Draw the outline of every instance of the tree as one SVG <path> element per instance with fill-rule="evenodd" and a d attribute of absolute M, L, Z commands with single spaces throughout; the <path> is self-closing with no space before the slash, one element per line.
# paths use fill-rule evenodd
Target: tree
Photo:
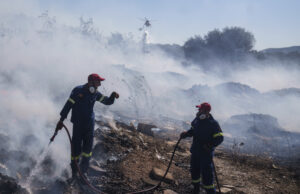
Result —
<path fill-rule="evenodd" d="M 192 59 L 193 61 L 197 61 L 203 59 L 205 55 L 207 49 L 206 46 L 205 40 L 200 37 L 202 36 L 196 36 L 191 38 L 187 41 L 186 41 L 183 47 L 184 53 L 186 58 L 188 59 Z"/>
<path fill-rule="evenodd" d="M 214 58 L 225 60 L 235 61 L 241 59 L 252 51 L 255 41 L 255 39 L 252 33 L 248 32 L 244 29 L 239 27 L 232 27 L 230 28 L 226 27 L 221 31 L 217 29 L 211 31 L 206 35 L 202 38 L 201 36 L 196 36 L 186 41 L 183 47 L 186 58 L 191 60 L 195 62 L 202 62 Z"/>

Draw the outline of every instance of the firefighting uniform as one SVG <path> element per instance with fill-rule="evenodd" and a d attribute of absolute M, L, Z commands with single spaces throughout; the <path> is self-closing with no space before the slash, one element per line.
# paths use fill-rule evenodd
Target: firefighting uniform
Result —
<path fill-rule="evenodd" d="M 191 125 L 191 129 L 187 132 L 187 136 L 191 137 L 192 135 L 193 139 L 192 145 L 190 150 L 192 154 L 191 157 L 191 170 L 192 182 L 195 186 L 199 186 L 201 179 L 202 174 L 202 179 L 203 187 L 207 193 L 216 193 L 215 187 L 213 183 L 214 182 L 213 167 L 213 153 L 215 148 L 222 143 L 223 139 L 223 134 L 221 129 L 217 121 L 213 119 L 211 113 L 208 118 L 204 119 L 197 117 L 192 121 Z M 210 149 L 205 148 L 206 145 L 209 145 Z"/>
<path fill-rule="evenodd" d="M 71 163 L 72 173 L 77 173 L 77 168 L 75 165 L 75 159 L 78 163 L 81 156 L 80 168 L 83 173 L 87 171 L 89 165 L 89 161 L 92 155 L 92 151 L 94 130 L 94 113 L 93 108 L 96 101 L 98 101 L 106 105 L 110 105 L 114 103 L 114 96 L 112 95 L 109 97 L 103 95 L 97 91 L 92 94 L 88 89 L 87 83 L 84 85 L 78 86 L 73 89 L 69 98 L 60 113 L 61 117 L 61 120 L 64 120 L 67 116 L 71 108 L 72 110 L 71 122 L 73 123 L 72 148 L 71 159 Z"/>

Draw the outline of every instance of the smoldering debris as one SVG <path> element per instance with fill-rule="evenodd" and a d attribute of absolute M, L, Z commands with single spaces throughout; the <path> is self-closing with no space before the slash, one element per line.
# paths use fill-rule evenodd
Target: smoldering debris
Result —
<path fill-rule="evenodd" d="M 104 121 L 97 121 L 98 127 L 95 131 L 93 154 L 90 167 L 88 171 L 88 175 L 90 182 L 103 192 L 112 193 L 117 193 L 135 191 L 149 186 L 149 184 L 156 184 L 157 180 L 153 179 L 151 171 L 154 168 L 164 171 L 169 161 L 168 160 L 181 131 L 164 128 L 164 130 L 153 131 L 154 135 L 140 132 L 130 122 L 126 123 L 119 121 L 115 121 L 114 127 Z M 68 165 L 61 176 L 57 177 L 52 176 L 56 166 L 54 160 L 50 155 L 41 153 L 41 161 L 36 161 L 31 168 L 31 179 L 29 176 L 18 179 L 14 183 L 30 178 L 29 184 L 26 188 L 33 194 L 71 193 L 88 192 L 79 186 L 68 184 L 66 180 L 70 177 Z M 184 140 L 180 145 L 174 157 L 174 165 L 170 170 L 174 177 L 173 181 L 169 182 L 162 182 L 163 188 L 168 188 L 180 193 L 186 193 L 190 192 L 188 185 L 190 184 L 189 165 L 190 151 L 189 153 L 190 140 Z M 244 175 L 241 171 L 248 170 L 254 166 L 261 165 L 254 163 L 259 161 L 256 157 L 244 156 L 242 159 L 242 152 L 236 153 L 236 161 L 223 148 L 216 150 L 216 160 L 221 181 L 233 178 L 236 182 L 237 178 Z M 238 115 L 233 118 L 230 126 L 239 126 L 248 122 L 250 127 L 251 125 L 249 118 L 257 117 L 257 127 L 264 126 L 269 126 L 268 131 L 264 132 L 249 130 L 248 134 L 257 133 L 264 137 L 273 130 L 272 127 L 279 127 L 275 130 L 280 134 L 282 131 L 275 118 L 267 115 Z M 260 161 L 268 171 L 268 175 L 279 177 L 276 175 L 270 175 L 270 171 L 275 174 L 278 171 L 286 177 L 294 176 L 284 171 L 282 166 L 274 163 L 268 158 Z M 237 162 L 240 169 L 235 171 L 236 174 L 231 177 L 224 174 L 229 166 L 228 162 L 235 162 L 234 167 Z M 295 190 L 296 187 L 294 182 L 289 182 L 289 191 Z M 246 142 L 237 144 L 242 149 L 250 142 Z M 250 171 L 257 173 L 261 171 L 261 168 L 256 169 L 254 168 Z M 232 186 L 232 190 L 241 192 L 239 187 Z M 281 178 L 282 184 L 287 184 L 284 180 L 288 178 Z M 247 177 L 243 177 L 244 184 L 248 184 L 246 180 Z M 9 185 L 6 181 L 4 191 Z M 52 180 L 45 178 L 45 176 L 50 176 Z M 151 127 L 151 125 L 147 125 L 141 123 L 139 124 Z M 230 141 L 226 136 L 224 141 Z M 39 170 L 34 173 L 34 167 Z M 14 185 L 13 189 L 21 187 Z M 260 124 L 265 118 L 266 122 Z M 275 122 L 273 126 L 268 125 Z M 240 130 L 248 130 L 243 128 Z M 272 166 L 276 165 L 276 169 Z M 18 176 L 25 176 L 21 174 Z"/>
<path fill-rule="evenodd" d="M 0 183 L 0 193 L 21 193 L 28 194 L 27 190 L 36 194 L 43 193 L 53 193 L 53 191 L 62 191 L 64 188 L 64 180 L 70 175 L 67 173 L 55 178 L 56 167 L 57 165 L 51 154 L 50 154 L 48 149 L 41 150 L 40 152 L 36 153 L 39 157 L 33 156 L 28 154 L 28 150 L 32 144 L 36 139 L 33 135 L 28 135 L 22 139 L 29 144 L 24 144 L 23 148 L 19 150 L 12 150 L 7 146 L 5 150 L 5 145 L 1 146 L 0 163 L 0 172 L 10 176 L 9 177 L 1 174 Z M 0 139 L 4 139 L 0 142 L 5 144 L 5 139 L 9 140 L 5 135 L 1 134 Z"/>
<path fill-rule="evenodd" d="M 22 194 L 29 194 L 26 190 L 19 185 L 18 184 L 16 180 L 12 178 L 7 176 L 0 173 L 0 190 L 2 194 L 9 194 L 13 193 Z"/>

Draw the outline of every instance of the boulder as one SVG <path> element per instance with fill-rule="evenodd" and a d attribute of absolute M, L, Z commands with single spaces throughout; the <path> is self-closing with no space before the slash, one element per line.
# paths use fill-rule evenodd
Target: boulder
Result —
<path fill-rule="evenodd" d="M 99 167 L 95 165 L 90 165 L 88 171 L 88 175 L 93 176 L 102 176 L 106 174 L 106 170 Z"/>
<path fill-rule="evenodd" d="M 176 194 L 178 193 L 174 191 L 169 189 L 167 189 L 163 191 L 163 194 Z"/>
<path fill-rule="evenodd" d="M 151 171 L 150 173 L 150 177 L 157 180 L 161 180 L 161 179 L 164 175 L 165 174 L 165 170 L 164 170 L 157 168 L 154 167 Z M 166 178 L 165 176 L 164 182 L 173 184 L 175 183 L 173 175 L 171 173 L 167 173 Z"/>
<path fill-rule="evenodd" d="M 221 193 L 229 193 L 233 190 L 231 188 L 221 187 L 220 190 L 221 188 Z"/>

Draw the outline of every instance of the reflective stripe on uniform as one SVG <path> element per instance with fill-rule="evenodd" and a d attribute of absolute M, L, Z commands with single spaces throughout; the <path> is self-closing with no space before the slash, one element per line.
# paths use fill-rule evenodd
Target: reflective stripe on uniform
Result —
<path fill-rule="evenodd" d="M 99 100 L 99 102 L 102 102 L 104 100 L 105 96 L 103 95 Z"/>
<path fill-rule="evenodd" d="M 214 184 L 210 185 L 203 185 L 203 188 L 206 189 L 214 189 L 215 188 Z"/>
<path fill-rule="evenodd" d="M 80 157 L 80 155 L 76 156 L 73 156 L 75 157 L 71 156 L 71 160 L 78 160 Z"/>
<path fill-rule="evenodd" d="M 92 156 L 92 152 L 88 153 L 83 152 L 82 155 L 84 157 L 91 157 Z"/>
<path fill-rule="evenodd" d="M 68 101 L 69 101 L 73 104 L 75 104 L 75 101 L 71 98 L 69 98 Z"/>
<path fill-rule="evenodd" d="M 199 179 L 193 180 L 192 179 L 192 183 L 199 183 L 201 180 L 201 176 Z"/>
<path fill-rule="evenodd" d="M 213 138 L 215 138 L 219 136 L 223 136 L 223 133 L 217 133 L 213 135 Z"/>

